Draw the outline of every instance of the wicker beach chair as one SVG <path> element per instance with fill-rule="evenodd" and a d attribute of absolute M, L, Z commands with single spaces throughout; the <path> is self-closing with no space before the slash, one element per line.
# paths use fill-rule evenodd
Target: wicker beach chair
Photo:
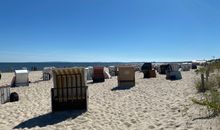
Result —
<path fill-rule="evenodd" d="M 142 71 L 148 70 L 152 70 L 152 63 L 144 63 L 141 68 Z"/>
<path fill-rule="evenodd" d="M 15 79 L 14 80 L 15 84 L 14 82 L 15 86 L 29 86 L 29 80 L 28 76 L 29 74 L 28 70 L 15 70 Z"/>
<path fill-rule="evenodd" d="M 93 70 L 93 82 L 95 83 L 100 82 L 104 82 L 105 81 L 104 68 L 105 67 L 94 67 Z"/>
<path fill-rule="evenodd" d="M 54 69 L 52 70 L 53 74 L 53 80 L 54 88 L 51 89 L 52 107 L 52 111 L 58 111 L 76 109 L 83 109 L 87 110 L 88 106 L 88 90 L 86 78 L 86 73 L 84 68 L 66 68 L 62 69 Z"/>
<path fill-rule="evenodd" d="M 194 62 L 192 65 L 192 69 L 197 69 L 197 66 Z"/>
<path fill-rule="evenodd" d="M 119 69 L 118 76 L 118 86 L 131 87 L 135 86 L 135 72 L 133 67 L 127 66 L 122 66 L 117 68 Z"/>
<path fill-rule="evenodd" d="M 153 63 L 144 63 L 142 67 L 141 68 L 142 71 L 144 75 L 144 78 L 155 78 L 156 76 L 156 71 L 153 69 L 152 64 Z"/>
<path fill-rule="evenodd" d="M 10 86 L 8 85 L 3 85 L 5 86 L 0 86 L 0 104 L 2 104 L 8 102 L 10 99 Z"/>
<path fill-rule="evenodd" d="M 167 72 L 169 68 L 169 65 L 167 64 L 162 64 L 164 65 L 160 65 L 159 70 L 159 74 L 161 74 L 165 75 Z"/>
<path fill-rule="evenodd" d="M 171 80 L 178 80 L 182 79 L 182 76 L 180 71 L 179 70 L 179 65 L 177 64 L 170 64 L 169 63 L 168 68 L 166 75 L 166 79 Z"/>

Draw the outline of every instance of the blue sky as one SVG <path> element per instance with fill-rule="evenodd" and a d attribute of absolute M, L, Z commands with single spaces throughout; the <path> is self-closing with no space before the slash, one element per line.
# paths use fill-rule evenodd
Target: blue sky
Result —
<path fill-rule="evenodd" d="M 204 59 L 209 59 L 213 56 L 220 58 L 220 0 L 0 0 L 0 62 L 17 61 L 15 62 L 34 61 L 60 61 L 81 62 L 86 61 L 90 62 L 97 61 L 109 62 L 114 61 L 174 61 Z"/>

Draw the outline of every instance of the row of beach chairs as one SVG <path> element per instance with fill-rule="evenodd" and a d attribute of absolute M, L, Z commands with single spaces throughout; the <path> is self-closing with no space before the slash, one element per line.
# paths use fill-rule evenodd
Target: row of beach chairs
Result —
<path fill-rule="evenodd" d="M 182 79 L 182 76 L 180 71 L 190 71 L 190 69 L 197 69 L 197 65 L 195 64 L 181 63 L 183 64 L 170 63 L 172 64 L 163 64 L 155 67 L 155 68 L 158 72 L 159 74 L 166 75 L 166 79 L 173 80 L 178 80 Z"/>
<path fill-rule="evenodd" d="M 11 102 L 17 101 L 19 100 L 19 96 L 16 92 L 12 92 L 11 94 L 10 89 L 10 87 L 21 86 L 27 86 L 29 85 L 28 70 L 24 69 L 22 70 L 15 70 L 15 76 L 12 78 L 11 85 L 5 84 L 7 85 L 1 85 L 0 88 L 0 104 L 3 104 L 10 101 Z"/>
<path fill-rule="evenodd" d="M 141 68 L 142 71 L 144 75 L 144 78 L 156 78 L 156 70 L 161 74 L 166 74 L 166 79 L 171 80 L 177 80 L 182 79 L 181 72 L 179 70 L 179 66 L 176 64 L 171 64 L 161 65 L 157 67 L 159 68 L 153 67 L 151 63 L 144 63 L 142 67 Z"/>
<path fill-rule="evenodd" d="M 49 71 L 44 71 L 43 76 L 43 80 L 50 80 L 51 77 L 53 77 L 53 87 L 51 90 L 51 95 L 52 111 L 59 111 L 73 109 L 88 109 L 88 85 L 87 87 L 88 71 L 92 72 L 91 69 L 85 68 L 76 67 L 74 68 L 48 68 Z M 118 86 L 125 87 L 130 87 L 135 86 L 135 71 L 134 67 L 130 66 L 123 66 L 115 67 L 111 66 L 109 69 L 109 73 L 106 72 L 104 67 L 93 67 L 92 75 L 92 79 L 94 83 L 100 82 L 104 82 L 107 77 L 113 76 L 117 76 L 118 80 Z M 159 70 L 158 70 L 160 74 L 166 74 L 166 79 L 176 80 L 182 78 L 179 68 L 176 64 L 168 64 L 166 65 L 161 65 Z M 28 70 L 20 70 L 15 72 L 15 77 L 14 81 L 15 85 L 28 85 L 29 81 L 28 80 Z M 144 78 L 155 78 L 157 68 L 153 67 L 151 63 L 146 63 L 140 68 L 144 75 Z"/>
<path fill-rule="evenodd" d="M 58 111 L 72 109 L 88 109 L 88 96 L 87 75 L 87 70 L 84 68 L 64 68 L 62 69 L 53 69 L 52 71 L 54 87 L 51 90 L 52 111 Z M 130 87 L 135 86 L 135 71 L 134 67 L 128 66 L 121 66 L 116 69 L 114 69 L 115 71 L 114 75 L 117 75 L 118 81 L 118 86 L 125 87 Z M 171 64 L 164 66 L 165 65 L 160 66 L 162 71 L 166 71 L 167 79 L 175 80 L 183 78 L 182 77 L 179 68 L 180 67 L 175 64 Z M 93 74 L 92 78 L 94 83 L 100 82 L 104 82 L 105 80 L 104 67 L 94 67 L 93 70 Z M 142 67 L 141 69 L 144 74 L 144 78 L 151 78 L 151 77 L 155 78 L 156 76 L 156 70 L 153 68 L 151 63 L 145 63 Z M 164 70 L 162 69 L 165 68 Z"/>

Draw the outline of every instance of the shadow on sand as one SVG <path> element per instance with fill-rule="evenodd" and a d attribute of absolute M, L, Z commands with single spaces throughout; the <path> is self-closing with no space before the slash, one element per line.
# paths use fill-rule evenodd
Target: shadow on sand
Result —
<path fill-rule="evenodd" d="M 92 82 L 87 82 L 87 84 L 100 84 L 105 82 L 96 82 L 90 81 Z"/>
<path fill-rule="evenodd" d="M 68 119 L 74 119 L 86 112 L 86 110 L 78 110 L 74 111 L 67 111 L 61 112 L 47 113 L 47 114 L 36 117 L 23 122 L 18 125 L 14 127 L 14 129 L 18 129 L 33 128 L 38 126 L 39 127 L 45 127 L 49 125 L 53 125 L 59 123 Z"/>
<path fill-rule="evenodd" d="M 32 83 L 37 83 L 44 82 L 44 80 L 36 80 L 38 81 L 29 82 Z M 48 79 L 48 81 L 49 81 L 49 80 Z"/>
<path fill-rule="evenodd" d="M 135 86 L 118 86 L 111 89 L 111 91 L 126 90 L 130 89 Z"/>

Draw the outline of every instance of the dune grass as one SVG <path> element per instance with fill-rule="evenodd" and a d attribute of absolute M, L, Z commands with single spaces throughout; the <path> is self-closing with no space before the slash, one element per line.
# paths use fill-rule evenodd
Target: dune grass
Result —
<path fill-rule="evenodd" d="M 199 92 L 205 92 L 204 97 L 205 98 L 201 100 L 193 99 L 192 98 L 192 102 L 199 105 L 206 106 L 208 110 L 212 112 L 212 115 L 216 116 L 217 115 L 220 113 L 220 92 L 218 91 L 220 87 L 220 73 L 219 75 L 220 69 L 220 62 L 214 62 L 216 63 L 212 63 L 204 67 L 200 68 L 197 70 L 197 74 L 206 75 L 204 79 L 203 80 L 201 75 L 201 80 L 197 80 L 195 83 L 195 87 L 198 91 Z M 217 71 L 217 75 L 216 73 Z"/>
<path fill-rule="evenodd" d="M 193 103 L 204 106 L 206 106 L 208 110 L 212 112 L 212 115 L 218 115 L 220 112 L 220 95 L 219 91 L 215 90 L 210 90 L 209 94 L 205 94 L 204 97 L 205 95 L 205 99 L 202 100 L 192 99 Z"/>

